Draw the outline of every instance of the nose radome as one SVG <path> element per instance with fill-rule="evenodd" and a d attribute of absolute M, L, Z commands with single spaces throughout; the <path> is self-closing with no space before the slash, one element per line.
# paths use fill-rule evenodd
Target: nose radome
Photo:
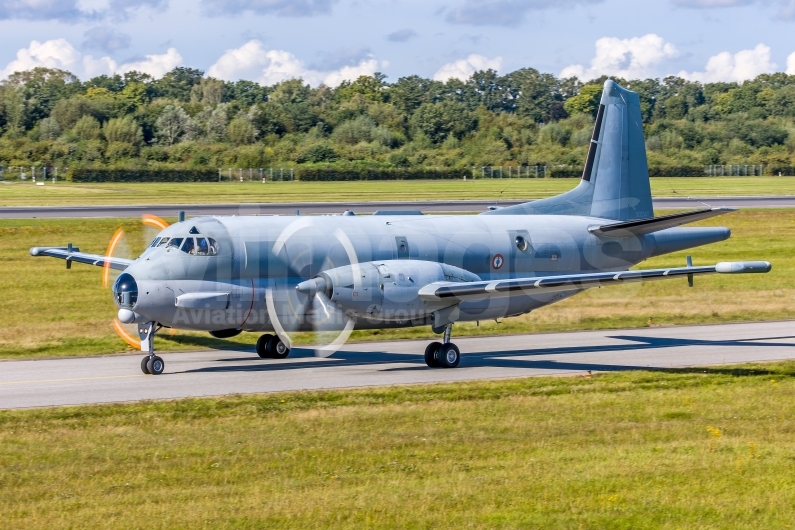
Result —
<path fill-rule="evenodd" d="M 131 309 L 136 305 L 138 298 L 138 287 L 137 283 L 132 275 L 125 272 L 120 275 L 114 283 L 113 287 L 114 301 L 119 308 L 127 309 Z"/>

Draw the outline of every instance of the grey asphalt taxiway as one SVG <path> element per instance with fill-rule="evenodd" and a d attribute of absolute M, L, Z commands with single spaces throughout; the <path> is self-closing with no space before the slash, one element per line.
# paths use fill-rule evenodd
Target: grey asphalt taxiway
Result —
<path fill-rule="evenodd" d="M 295 350 L 285 360 L 263 360 L 250 350 L 218 350 L 161 354 L 166 364 L 166 372 L 159 376 L 142 375 L 139 365 L 142 354 L 86 358 L 10 361 L 0 362 L 0 408 L 4 409 L 254 393 L 429 383 L 536 376 L 585 374 L 589 370 L 593 372 L 682 368 L 750 362 L 795 359 L 795 321 L 693 326 L 454 339 L 464 354 L 457 369 L 431 369 L 426 367 L 422 355 L 427 341 L 382 342 L 350 344 L 329 358 L 316 358 L 311 350 Z"/>
<path fill-rule="evenodd" d="M 428 213 L 457 213 L 482 212 L 493 206 L 502 207 L 528 202 L 524 200 L 456 200 L 452 201 L 384 202 L 321 202 L 273 203 L 195 204 L 120 205 L 80 206 L 62 206 L 0 207 L 0 218 L 126 218 L 139 217 L 145 213 L 165 217 L 175 217 L 178 211 L 185 211 L 187 216 L 214 215 L 294 215 L 298 212 L 303 215 L 317 215 L 340 214 L 347 210 L 360 214 L 370 214 L 378 210 L 418 210 Z M 784 208 L 795 207 L 795 196 L 747 196 L 743 197 L 662 197 L 654 199 L 654 208 L 659 209 L 699 209 L 709 207 L 763 208 Z"/>

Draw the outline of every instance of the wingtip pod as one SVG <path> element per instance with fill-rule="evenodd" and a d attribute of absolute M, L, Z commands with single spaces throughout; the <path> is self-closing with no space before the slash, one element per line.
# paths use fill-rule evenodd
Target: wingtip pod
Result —
<path fill-rule="evenodd" d="M 31 256 L 38 256 L 41 250 L 39 247 L 33 247 L 29 250 Z"/>
<path fill-rule="evenodd" d="M 735 274 L 742 273 L 766 273 L 771 271 L 772 267 L 771 263 L 766 261 L 751 261 L 747 262 L 721 262 L 716 265 L 716 272 L 721 273 Z"/>

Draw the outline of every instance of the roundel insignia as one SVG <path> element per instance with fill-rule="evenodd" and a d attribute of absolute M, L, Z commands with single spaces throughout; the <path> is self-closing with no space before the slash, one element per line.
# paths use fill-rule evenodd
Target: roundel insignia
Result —
<path fill-rule="evenodd" d="M 504 258 L 501 254 L 497 254 L 493 257 L 492 262 L 492 267 L 495 269 L 499 269 L 503 266 L 504 262 Z"/>

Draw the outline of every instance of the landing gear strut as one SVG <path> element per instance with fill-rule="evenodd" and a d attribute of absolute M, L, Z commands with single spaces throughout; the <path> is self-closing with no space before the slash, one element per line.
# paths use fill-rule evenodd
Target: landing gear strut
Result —
<path fill-rule="evenodd" d="M 138 329 L 141 342 L 141 351 L 148 351 L 148 355 L 141 359 L 141 369 L 144 374 L 159 375 L 163 373 L 165 364 L 162 358 L 154 354 L 154 338 L 155 334 L 162 326 L 156 326 L 155 322 L 140 323 Z"/>
<path fill-rule="evenodd" d="M 444 329 L 443 343 L 437 342 L 430 343 L 426 348 L 424 357 L 426 363 L 429 367 L 456 368 L 460 361 L 460 352 L 457 346 L 450 341 L 451 338 L 452 324 L 448 324 Z"/>
<path fill-rule="evenodd" d="M 282 359 L 287 358 L 290 352 L 290 348 L 277 336 L 265 334 L 258 339 L 256 346 L 256 351 L 261 358 L 267 358 Z"/>

